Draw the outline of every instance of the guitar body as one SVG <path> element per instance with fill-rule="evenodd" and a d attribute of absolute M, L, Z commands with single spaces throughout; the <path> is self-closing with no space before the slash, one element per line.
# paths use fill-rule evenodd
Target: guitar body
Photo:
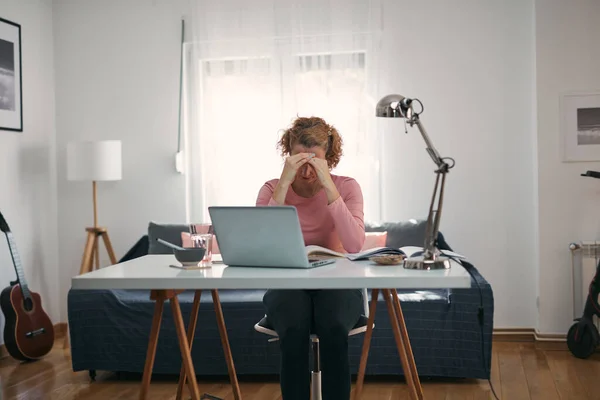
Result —
<path fill-rule="evenodd" d="M 0 306 L 5 317 L 4 340 L 7 350 L 13 358 L 24 361 L 40 359 L 50 352 L 53 346 L 55 337 L 54 327 L 49 317 L 42 307 L 40 295 L 35 292 L 30 292 L 30 299 L 25 299 L 19 284 L 4 288 L 0 295 Z"/>
<path fill-rule="evenodd" d="M 26 361 L 37 360 L 49 353 L 53 346 L 55 337 L 54 327 L 49 317 L 43 308 L 40 295 L 29 289 L 21 263 L 20 257 L 11 231 L 2 213 L 0 213 L 0 229 L 6 236 L 15 271 L 17 275 L 17 280 L 12 282 L 0 294 L 0 306 L 5 318 L 4 339 L 7 350 L 12 357 L 18 360 Z"/>

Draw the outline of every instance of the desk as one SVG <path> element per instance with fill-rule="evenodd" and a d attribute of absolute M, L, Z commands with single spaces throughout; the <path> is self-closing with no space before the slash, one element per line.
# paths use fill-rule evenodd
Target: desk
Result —
<path fill-rule="evenodd" d="M 202 290 L 211 290 L 216 317 L 235 399 L 240 400 L 241 396 L 218 294 L 218 289 L 372 289 L 368 328 L 365 334 L 355 393 L 357 400 L 361 395 L 378 296 L 382 294 L 385 300 L 403 370 L 413 399 L 423 399 L 423 394 L 396 289 L 470 288 L 471 282 L 470 274 L 456 262 L 447 270 L 424 271 L 405 269 L 401 266 L 380 266 L 368 261 L 352 262 L 346 259 L 340 259 L 333 264 L 311 269 L 258 268 L 232 267 L 215 263 L 212 268 L 199 270 L 184 270 L 168 267 L 172 264 L 178 264 L 173 255 L 147 255 L 142 257 L 73 277 L 72 288 L 104 290 L 117 289 L 139 289 L 150 290 L 150 299 L 156 302 L 139 399 L 145 399 L 149 387 L 154 361 L 164 302 L 170 300 L 182 358 L 182 366 L 176 398 L 181 399 L 183 387 L 187 383 L 193 400 L 199 400 L 200 396 L 190 352 L 194 335 Z M 187 335 L 177 296 L 181 291 L 196 290 Z"/>

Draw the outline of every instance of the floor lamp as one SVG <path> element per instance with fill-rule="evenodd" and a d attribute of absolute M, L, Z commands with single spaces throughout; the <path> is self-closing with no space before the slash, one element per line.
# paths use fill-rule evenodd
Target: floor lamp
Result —
<path fill-rule="evenodd" d="M 122 179 L 121 140 L 108 140 L 104 141 L 92 141 L 70 142 L 67 147 L 67 179 L 71 181 L 92 181 L 93 209 L 93 227 L 86 227 L 87 237 L 80 269 L 80 275 L 94 270 L 93 257 L 95 260 L 95 269 L 100 268 L 99 261 L 99 242 L 102 238 L 111 263 L 116 265 L 117 261 L 109 237 L 107 228 L 98 226 L 97 207 L 97 181 L 113 181 Z"/>

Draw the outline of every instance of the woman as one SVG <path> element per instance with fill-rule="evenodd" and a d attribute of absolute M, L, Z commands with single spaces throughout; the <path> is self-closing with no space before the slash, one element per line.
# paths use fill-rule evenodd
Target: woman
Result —
<path fill-rule="evenodd" d="M 360 252 L 365 240 L 363 198 L 360 186 L 353 178 L 333 175 L 329 171 L 339 163 L 342 153 L 342 140 L 337 130 L 319 117 L 297 118 L 290 128 L 286 130 L 278 144 L 283 156 L 287 156 L 280 178 L 267 181 L 260 190 L 257 201 L 257 206 L 291 205 L 297 208 L 305 245 L 318 245 L 342 252 Z M 350 398 L 351 384 L 348 355 L 348 334 L 364 310 L 361 289 L 346 290 L 268 290 L 263 298 L 267 316 L 278 336 L 282 355 L 281 364 L 281 391 L 284 400 L 300 399 L 305 400 L 310 399 L 309 338 L 311 328 L 319 337 L 321 348 L 322 392 L 324 400 Z"/>

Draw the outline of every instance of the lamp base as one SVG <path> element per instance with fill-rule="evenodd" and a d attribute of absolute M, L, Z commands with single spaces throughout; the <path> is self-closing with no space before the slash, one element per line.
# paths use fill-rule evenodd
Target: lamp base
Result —
<path fill-rule="evenodd" d="M 404 261 L 403 265 L 405 269 L 428 270 L 450 269 L 450 259 L 445 256 L 438 256 L 433 259 L 425 259 L 424 256 L 417 256 L 408 258 Z"/>
<path fill-rule="evenodd" d="M 93 258 L 96 257 L 96 267 L 99 268 L 99 242 L 101 238 L 105 245 L 111 264 L 112 265 L 116 264 L 117 260 L 106 228 L 102 227 L 86 227 L 87 235 L 87 240 L 84 249 L 84 253 L 80 270 L 80 275 L 90 272 L 94 270 Z"/>

